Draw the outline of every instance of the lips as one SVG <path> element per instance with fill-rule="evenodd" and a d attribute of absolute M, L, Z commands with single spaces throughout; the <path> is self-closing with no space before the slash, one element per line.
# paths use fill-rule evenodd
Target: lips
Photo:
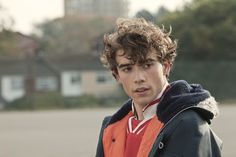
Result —
<path fill-rule="evenodd" d="M 150 89 L 145 87 L 141 87 L 134 90 L 134 92 L 138 94 L 140 94 L 144 93 Z"/>

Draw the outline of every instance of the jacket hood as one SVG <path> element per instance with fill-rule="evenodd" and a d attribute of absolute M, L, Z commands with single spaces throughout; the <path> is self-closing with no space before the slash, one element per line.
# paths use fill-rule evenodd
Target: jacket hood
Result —
<path fill-rule="evenodd" d="M 212 119 L 217 115 L 219 111 L 217 107 L 217 103 L 207 90 L 205 90 L 198 84 L 189 84 L 185 81 L 184 80 L 181 80 L 170 83 L 170 88 L 165 94 L 160 102 L 157 107 L 157 112 L 156 112 L 158 119 L 164 123 L 165 124 L 166 123 L 173 117 L 180 112 L 184 110 L 191 109 L 195 110 L 202 117 L 203 117 L 209 124 L 211 119 Z M 120 120 L 128 114 L 132 109 L 132 101 L 130 98 L 115 114 L 111 116 L 111 118 L 108 123 L 109 124 L 113 123 Z"/>
<path fill-rule="evenodd" d="M 157 115 L 159 119 L 160 120 L 165 123 L 166 123 L 173 117 L 180 112 L 184 110 L 191 109 L 195 110 L 197 113 L 209 123 L 219 112 L 218 108 L 217 107 L 217 103 L 207 90 L 203 89 L 200 84 L 189 84 L 185 81 L 184 80 L 181 80 L 173 82 L 169 85 L 171 86 L 170 88 L 163 97 L 160 103 L 157 108 Z"/>

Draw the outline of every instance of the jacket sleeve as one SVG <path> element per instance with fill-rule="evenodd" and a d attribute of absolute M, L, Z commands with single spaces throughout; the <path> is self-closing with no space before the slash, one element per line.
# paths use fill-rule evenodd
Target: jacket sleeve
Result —
<path fill-rule="evenodd" d="M 95 157 L 104 157 L 104 152 L 102 139 L 103 137 L 103 132 L 107 125 L 110 119 L 110 117 L 105 117 L 102 123 L 102 126 L 101 127 L 98 141 L 96 153 Z"/>
<path fill-rule="evenodd" d="M 160 153 L 160 157 L 169 157 L 167 156 L 176 157 L 211 157 L 221 157 L 221 149 L 222 143 L 220 140 L 213 132 L 210 128 L 207 122 L 200 117 L 196 112 L 190 110 L 183 113 L 175 120 L 173 120 L 174 125 L 170 125 L 169 130 L 171 130 L 171 132 L 165 142 L 165 145 Z"/>

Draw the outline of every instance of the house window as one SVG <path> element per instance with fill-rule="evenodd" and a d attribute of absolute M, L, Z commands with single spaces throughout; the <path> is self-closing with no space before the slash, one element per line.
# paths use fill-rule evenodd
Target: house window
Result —
<path fill-rule="evenodd" d="M 12 77 L 10 81 L 11 81 L 11 89 L 14 90 L 22 90 L 24 87 L 24 81 L 22 77 Z"/>
<path fill-rule="evenodd" d="M 36 90 L 39 91 L 53 91 L 57 90 L 57 82 L 56 78 L 52 77 L 40 77 L 36 79 Z"/>
<path fill-rule="evenodd" d="M 107 73 L 101 73 L 97 74 L 96 82 L 99 83 L 103 84 L 106 83 L 111 83 L 113 80 L 112 76 Z"/>
<path fill-rule="evenodd" d="M 82 78 L 81 80 L 81 75 L 78 73 L 73 73 L 71 76 L 71 84 L 81 84 L 82 80 L 81 82 Z"/>

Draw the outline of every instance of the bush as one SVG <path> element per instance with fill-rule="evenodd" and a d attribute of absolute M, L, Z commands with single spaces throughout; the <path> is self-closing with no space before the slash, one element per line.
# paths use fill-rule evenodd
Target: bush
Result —
<path fill-rule="evenodd" d="M 31 110 L 44 109 L 48 109 L 63 108 L 64 104 L 63 103 L 63 97 L 57 92 L 45 92 L 43 93 L 33 93 L 32 95 L 26 96 L 25 96 L 10 103 L 6 105 L 6 109 L 9 110 L 15 109 L 20 110 Z"/>
<path fill-rule="evenodd" d="M 26 96 L 16 100 L 6 105 L 5 108 L 7 110 L 35 110 L 56 109 L 64 109 L 81 108 L 90 107 L 88 108 L 95 107 L 113 107 L 119 105 L 120 105 L 124 102 L 124 98 L 122 97 L 110 97 L 98 98 L 94 96 L 90 95 L 86 95 L 75 97 L 64 97 L 58 92 L 48 92 L 44 93 L 35 93 L 30 96 L 26 97 Z"/>

